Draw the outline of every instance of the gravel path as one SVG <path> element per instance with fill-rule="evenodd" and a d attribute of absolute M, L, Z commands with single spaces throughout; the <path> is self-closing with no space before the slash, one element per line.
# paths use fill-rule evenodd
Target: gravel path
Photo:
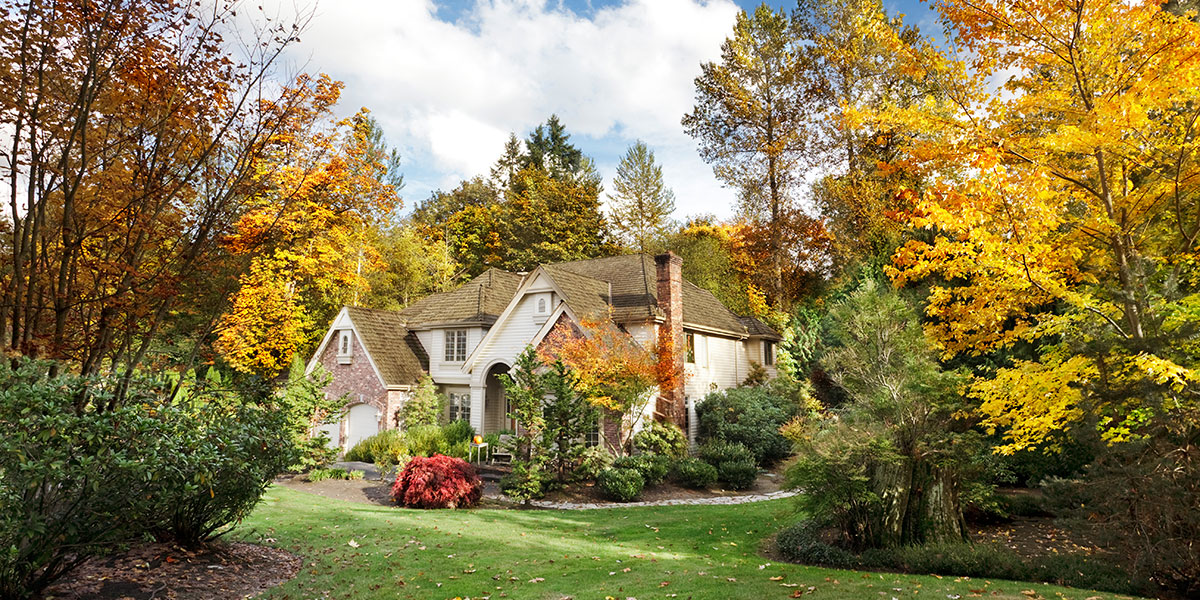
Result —
<path fill-rule="evenodd" d="M 640 502 L 618 503 L 585 503 L 553 502 L 537 500 L 531 501 L 531 506 L 548 509 L 563 510 L 586 510 L 616 508 L 693 505 L 733 505 L 770 500 L 795 496 L 799 492 L 784 490 L 763 494 L 717 497 L 695 498 Z M 509 502 L 515 502 L 502 494 L 496 494 L 493 498 Z"/>

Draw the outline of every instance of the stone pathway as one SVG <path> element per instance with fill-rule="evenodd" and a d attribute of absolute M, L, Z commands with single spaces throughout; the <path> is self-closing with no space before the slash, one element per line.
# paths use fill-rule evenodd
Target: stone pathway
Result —
<path fill-rule="evenodd" d="M 680 499 L 640 502 L 618 503 L 583 503 L 555 502 L 536 500 L 530 502 L 533 507 L 560 510 L 586 510 L 616 508 L 664 506 L 695 505 L 735 505 L 791 497 L 797 495 L 798 491 L 782 490 L 770 493 L 734 496 Z M 502 494 L 496 494 L 494 498 L 509 502 L 515 502 Z"/>

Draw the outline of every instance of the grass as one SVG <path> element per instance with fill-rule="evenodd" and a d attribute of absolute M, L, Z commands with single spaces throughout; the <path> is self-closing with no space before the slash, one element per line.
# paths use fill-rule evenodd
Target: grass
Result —
<path fill-rule="evenodd" d="M 533 599 L 588 598 L 789 598 L 798 591 L 805 597 L 830 598 L 938 599 L 979 596 L 1005 600 L 1055 599 L 1098 600 L 1121 596 L 1037 584 L 977 579 L 869 573 L 816 568 L 777 562 L 760 554 L 765 538 L 796 517 L 788 500 L 728 506 L 684 506 L 575 511 L 477 509 L 450 511 L 419 511 L 341 501 L 276 486 L 269 490 L 259 508 L 230 536 L 285 548 L 306 558 L 299 576 L 264 595 L 269 598 L 529 598 Z"/>

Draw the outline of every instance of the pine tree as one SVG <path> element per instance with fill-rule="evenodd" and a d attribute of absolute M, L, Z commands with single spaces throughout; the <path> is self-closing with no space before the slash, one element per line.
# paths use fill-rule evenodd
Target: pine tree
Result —
<path fill-rule="evenodd" d="M 646 253 L 650 247 L 659 246 L 669 227 L 669 218 L 675 207 L 673 192 L 664 185 L 661 166 L 656 163 L 654 153 L 639 139 L 634 145 L 630 146 L 618 167 L 613 183 L 614 193 L 610 195 L 610 213 L 614 231 L 623 245 Z"/>

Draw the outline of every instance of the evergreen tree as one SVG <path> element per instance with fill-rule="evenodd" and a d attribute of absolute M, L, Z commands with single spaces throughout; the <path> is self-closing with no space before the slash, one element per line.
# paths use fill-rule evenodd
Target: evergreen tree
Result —
<path fill-rule="evenodd" d="M 622 245 L 644 252 L 661 245 L 670 225 L 670 215 L 675 209 L 673 192 L 664 185 L 661 166 L 656 163 L 653 151 L 639 139 L 634 145 L 630 146 L 618 167 L 613 183 L 614 193 L 610 194 L 610 211 L 614 232 Z"/>
<path fill-rule="evenodd" d="M 560 483 L 564 483 L 575 467 L 585 448 L 580 442 L 588 433 L 595 431 L 599 417 L 597 409 L 579 390 L 579 377 L 563 362 L 559 360 L 550 365 L 550 370 L 544 375 L 548 393 L 543 412 L 546 423 L 543 443 L 549 450 L 550 463 Z"/>

